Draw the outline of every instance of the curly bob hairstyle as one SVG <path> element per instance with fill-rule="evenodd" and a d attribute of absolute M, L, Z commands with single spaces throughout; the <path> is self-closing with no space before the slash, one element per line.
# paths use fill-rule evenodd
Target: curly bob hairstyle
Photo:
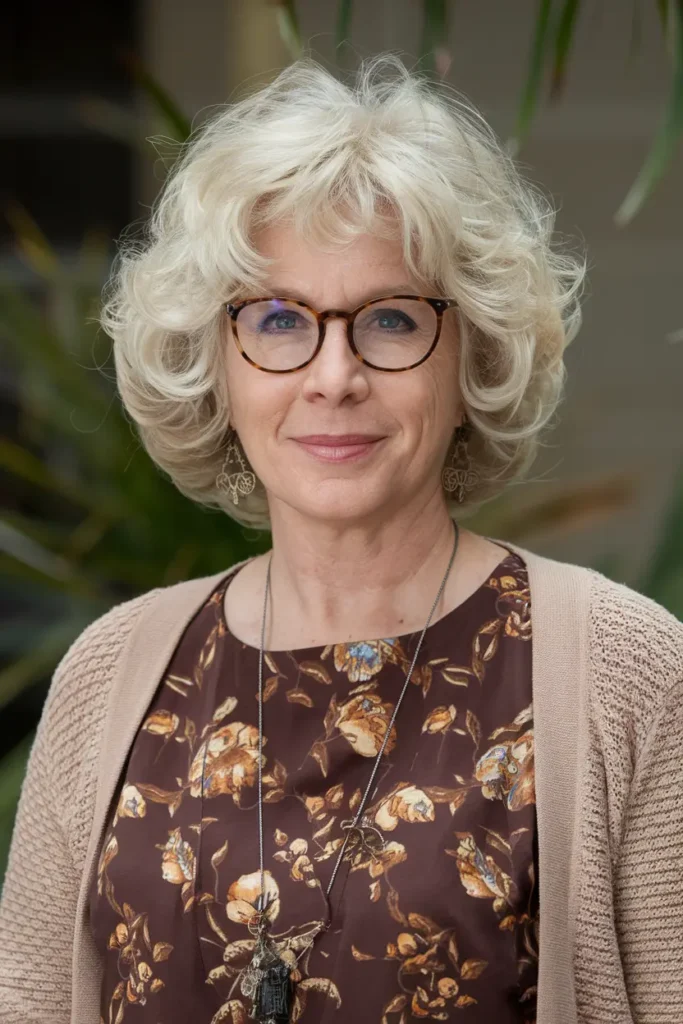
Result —
<path fill-rule="evenodd" d="M 477 109 L 451 89 L 410 71 L 392 54 L 364 61 L 349 87 L 311 59 L 298 60 L 255 94 L 215 110 L 182 147 L 156 202 L 142 241 L 122 242 L 107 287 L 100 322 L 113 341 L 118 385 L 123 402 L 149 454 L 183 494 L 200 503 L 222 509 L 246 526 L 269 528 L 267 495 L 261 484 L 236 506 L 216 488 L 229 422 L 223 302 L 259 292 L 268 261 L 250 243 L 251 232 L 278 219 L 290 218 L 295 229 L 321 245 L 343 246 L 361 232 L 399 239 L 407 266 L 422 283 L 458 301 L 459 377 L 454 383 L 454 401 L 461 400 L 474 429 L 469 444 L 479 483 L 456 510 L 473 509 L 522 477 L 536 456 L 540 434 L 561 401 L 565 375 L 562 351 L 578 332 L 585 258 L 551 244 L 556 210 L 539 189 L 524 179 Z"/>

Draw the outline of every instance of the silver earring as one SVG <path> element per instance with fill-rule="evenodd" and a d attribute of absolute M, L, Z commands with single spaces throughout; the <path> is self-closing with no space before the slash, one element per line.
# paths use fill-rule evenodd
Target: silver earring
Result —
<path fill-rule="evenodd" d="M 472 425 L 465 414 L 461 425 L 455 430 L 449 459 L 442 471 L 442 484 L 447 493 L 455 495 L 455 500 L 460 503 L 464 502 L 466 494 L 474 488 L 479 481 L 479 475 L 473 467 L 473 460 L 468 448 L 468 442 L 472 432 Z"/>
<path fill-rule="evenodd" d="M 231 427 L 224 460 L 221 470 L 216 478 L 216 486 L 218 490 L 229 495 L 234 504 L 238 504 L 240 497 L 246 497 L 255 490 L 256 480 L 254 473 L 247 469 L 244 455 L 235 429 Z"/>

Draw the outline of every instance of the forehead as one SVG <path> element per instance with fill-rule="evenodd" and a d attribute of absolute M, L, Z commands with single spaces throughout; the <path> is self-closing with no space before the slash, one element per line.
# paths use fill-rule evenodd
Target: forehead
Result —
<path fill-rule="evenodd" d="M 258 252 L 272 261 L 267 269 L 265 280 L 268 290 L 275 294 L 285 294 L 310 302 L 329 302 L 334 294 L 340 297 L 337 301 L 361 302 L 374 295 L 405 291 L 418 293 L 425 284 L 414 277 L 405 262 L 402 245 L 398 239 L 383 238 L 367 233 L 359 234 L 346 244 L 316 242 L 296 233 L 290 224 L 283 222 L 260 229 L 251 240 Z"/>

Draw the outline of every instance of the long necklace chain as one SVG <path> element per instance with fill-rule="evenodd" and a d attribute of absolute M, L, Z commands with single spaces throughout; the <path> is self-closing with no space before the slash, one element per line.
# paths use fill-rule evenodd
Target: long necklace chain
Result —
<path fill-rule="evenodd" d="M 399 697 L 387 726 L 383 740 L 376 758 L 366 787 L 355 815 L 347 831 L 325 892 L 325 898 L 328 899 L 342 861 L 350 837 L 361 819 L 368 800 L 386 747 L 400 707 L 407 690 L 425 635 L 442 594 L 456 554 L 459 538 L 459 526 L 454 520 L 454 542 L 449 562 L 417 645 Z M 272 555 L 272 550 L 268 563 L 263 606 L 259 655 L 258 726 L 258 820 L 259 842 L 260 886 L 258 905 L 259 914 L 263 915 L 265 891 L 265 871 L 262 785 L 263 739 L 263 668 L 267 603 L 270 586 L 270 574 Z"/>

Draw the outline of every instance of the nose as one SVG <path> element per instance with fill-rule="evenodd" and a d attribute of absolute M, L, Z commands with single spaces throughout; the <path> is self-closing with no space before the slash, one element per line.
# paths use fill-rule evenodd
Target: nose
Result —
<path fill-rule="evenodd" d="M 306 369 L 308 371 L 304 385 L 304 393 L 307 398 L 313 399 L 317 396 L 323 396 L 334 405 L 341 404 L 348 396 L 357 401 L 364 397 L 368 389 L 368 384 L 365 367 L 355 355 L 349 343 L 347 334 L 348 328 L 342 317 L 344 313 L 336 310 L 327 310 L 323 321 L 325 333 L 320 351 Z"/>

